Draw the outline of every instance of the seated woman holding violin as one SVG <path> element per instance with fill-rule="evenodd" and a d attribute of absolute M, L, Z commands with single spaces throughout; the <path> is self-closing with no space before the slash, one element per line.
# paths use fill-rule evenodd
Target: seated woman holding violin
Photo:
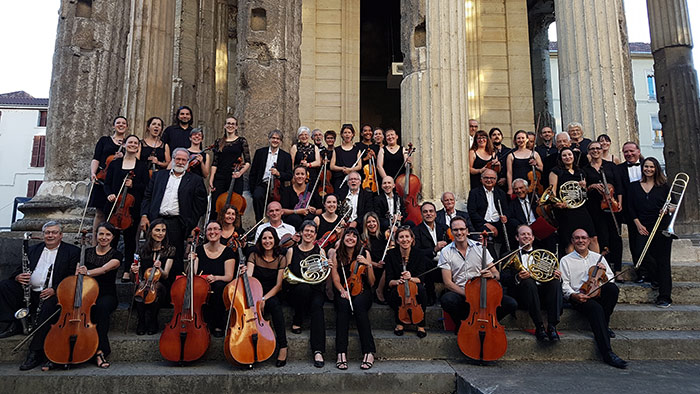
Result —
<path fill-rule="evenodd" d="M 313 189 L 313 185 L 308 180 L 308 171 L 306 167 L 297 164 L 293 171 L 292 181 L 290 186 L 282 189 L 281 197 L 281 201 L 283 217 L 284 222 L 299 230 L 302 222 L 305 220 L 311 220 L 317 212 L 316 206 L 320 206 L 320 202 L 317 195 Z"/>
<path fill-rule="evenodd" d="M 401 226 L 394 235 L 396 247 L 388 251 L 385 262 L 385 270 L 388 287 L 386 294 L 386 299 L 395 313 L 396 326 L 394 330 L 395 335 L 402 336 L 404 332 L 404 325 L 417 325 L 417 336 L 422 339 L 427 335 L 425 328 L 426 291 L 419 276 L 425 272 L 427 256 L 415 248 L 415 236 L 412 230 L 406 226 Z"/>
<path fill-rule="evenodd" d="M 387 248 L 393 247 L 393 243 L 389 244 L 387 240 L 389 232 L 380 232 L 379 219 L 376 213 L 372 212 L 368 212 L 364 215 L 362 227 L 361 240 L 368 248 L 374 269 L 375 277 L 380 279 L 376 281 L 376 287 L 374 296 L 377 303 L 385 306 L 386 302 L 384 295 L 385 281 L 384 271 L 385 267 L 384 259 Z"/>
<path fill-rule="evenodd" d="M 197 246 L 195 251 L 194 272 L 206 279 L 210 286 L 211 293 L 203 311 L 204 319 L 212 333 L 213 337 L 223 337 L 227 314 L 223 302 L 223 292 L 225 287 L 233 278 L 236 261 L 235 255 L 232 249 L 220 243 L 221 233 L 221 225 L 217 222 L 213 221 L 208 223 L 205 229 L 207 243 Z"/>
<path fill-rule="evenodd" d="M 332 264 L 332 269 L 331 273 L 334 290 L 334 300 L 336 312 L 336 347 L 337 357 L 336 368 L 343 370 L 348 370 L 347 352 L 349 324 L 350 316 L 354 315 L 363 354 L 363 359 L 360 368 L 366 370 L 372 368 L 376 349 L 368 313 L 372 303 L 372 294 L 371 290 L 375 280 L 370 253 L 361 245 L 359 233 L 355 228 L 348 227 L 343 233 L 339 247 L 329 252 L 329 258 Z"/>
<path fill-rule="evenodd" d="M 225 205 L 223 209 L 218 213 L 217 222 L 221 224 L 220 244 L 228 245 L 232 237 L 239 237 L 244 234 L 244 232 L 241 226 L 241 219 L 237 208 L 231 205 Z"/>
<path fill-rule="evenodd" d="M 337 242 L 338 236 L 342 233 L 343 225 L 338 226 L 342 219 L 337 213 L 338 203 L 338 197 L 334 194 L 327 194 L 323 200 L 324 211 L 313 219 L 313 221 L 316 225 L 318 230 L 318 239 L 323 242 L 322 248 L 327 252 L 330 249 L 335 247 Z"/>
<path fill-rule="evenodd" d="M 167 237 L 167 230 L 165 221 L 159 218 L 152 221 L 146 233 L 146 241 L 139 252 L 139 262 L 131 265 L 131 274 L 136 275 L 137 283 L 140 283 L 134 298 L 137 314 L 137 335 L 153 335 L 159 331 L 158 315 L 161 305 L 165 300 L 168 290 L 165 284 L 173 263 L 175 248 L 169 244 Z"/>

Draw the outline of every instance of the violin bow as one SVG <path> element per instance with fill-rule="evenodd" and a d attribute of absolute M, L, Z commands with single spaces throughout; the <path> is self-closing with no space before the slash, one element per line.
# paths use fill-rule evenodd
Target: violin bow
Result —
<path fill-rule="evenodd" d="M 81 219 L 78 232 L 79 234 L 82 230 L 83 225 L 87 210 L 96 181 L 95 180 L 91 180 L 91 185 L 89 189 L 85 205 Z"/>
<path fill-rule="evenodd" d="M 124 179 L 117 195 L 111 209 L 109 214 L 105 222 L 109 222 L 119 199 L 119 197 L 122 193 L 124 189 L 126 181 L 129 177 L 129 174 L 127 174 Z"/>
<path fill-rule="evenodd" d="M 354 313 L 354 309 L 351 297 L 349 286 L 347 281 L 347 277 L 343 268 L 344 267 L 340 267 L 341 272 L 342 272 L 345 285 L 345 289 L 348 295 L 348 301 L 350 306 L 351 312 L 352 313 Z M 337 262 L 337 257 L 336 260 Z"/>
<path fill-rule="evenodd" d="M 388 248 L 394 233 L 395 227 L 398 218 L 395 214 L 393 220 L 392 218 L 391 228 L 389 236 L 389 240 L 388 238 L 386 243 L 382 257 L 380 261 L 384 261 L 385 258 L 388 251 Z"/>
<path fill-rule="evenodd" d="M 352 167 L 355 168 L 353 167 L 357 166 L 362 159 L 362 157 L 367 150 L 368 149 L 364 149 L 360 154 L 355 162 Z M 348 179 L 349 174 L 347 174 L 344 178 L 340 185 L 338 189 L 340 189 L 344 186 Z"/>
<path fill-rule="evenodd" d="M 307 200 L 307 202 L 304 209 L 308 209 L 310 205 L 311 199 L 321 177 L 319 173 L 319 176 L 317 176 L 313 186 L 309 192 L 308 188 L 309 184 L 307 182 L 307 189 L 304 194 L 309 194 Z M 325 170 L 324 173 L 325 175 Z"/>

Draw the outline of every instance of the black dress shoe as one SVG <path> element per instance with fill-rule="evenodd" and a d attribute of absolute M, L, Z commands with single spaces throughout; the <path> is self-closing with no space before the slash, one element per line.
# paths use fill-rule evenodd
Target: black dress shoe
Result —
<path fill-rule="evenodd" d="M 7 338 L 21 333 L 21 330 L 19 326 L 16 322 L 12 322 L 5 330 L 0 333 L 0 339 L 3 338 Z"/>
<path fill-rule="evenodd" d="M 624 360 L 617 356 L 614 352 L 610 351 L 609 351 L 603 358 L 606 363 L 612 366 L 617 368 L 624 369 L 627 367 L 628 363 Z"/>
<path fill-rule="evenodd" d="M 538 342 L 542 342 L 546 340 L 547 339 L 547 335 L 543 326 L 539 326 L 541 327 L 536 328 L 535 333 L 536 338 Z"/>
<path fill-rule="evenodd" d="M 546 332 L 548 337 L 550 341 L 554 342 L 555 341 L 559 341 L 560 337 L 554 325 L 549 325 Z"/>
<path fill-rule="evenodd" d="M 43 361 L 43 356 L 40 352 L 36 351 L 32 351 L 30 350 L 23 364 L 20 365 L 19 369 L 23 371 L 30 370 L 40 365 Z"/>
<path fill-rule="evenodd" d="M 285 366 L 287 361 L 286 359 L 282 360 L 277 359 L 276 362 L 276 367 L 283 367 Z"/>
<path fill-rule="evenodd" d="M 609 338 L 615 338 L 616 336 L 615 332 L 612 329 L 608 328 L 608 332 Z"/>
<path fill-rule="evenodd" d="M 426 337 L 427 336 L 427 332 L 426 331 L 422 331 L 418 330 L 416 335 L 417 335 L 418 338 L 422 338 L 421 339 Z"/>

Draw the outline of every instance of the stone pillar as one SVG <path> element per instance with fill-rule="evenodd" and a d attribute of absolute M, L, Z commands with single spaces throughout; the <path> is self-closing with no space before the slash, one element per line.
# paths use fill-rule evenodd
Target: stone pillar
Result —
<path fill-rule="evenodd" d="M 698 92 L 698 78 L 693 63 L 691 51 L 693 46 L 686 0 L 647 0 L 651 39 L 651 45 L 655 63 L 655 77 L 659 107 L 659 118 L 663 127 L 665 165 L 669 183 L 679 171 L 686 172 L 690 177 L 683 204 L 680 209 L 675 232 L 681 234 L 700 234 L 700 212 L 697 208 L 697 203 L 700 196 L 700 155 L 698 151 L 700 144 L 700 102 Z"/>
<path fill-rule="evenodd" d="M 554 20 L 554 14 L 553 1 L 540 0 L 537 4 L 532 7 L 528 13 L 529 21 L 530 51 L 530 58 L 532 74 L 532 84 L 534 115 L 534 124 L 540 128 L 547 126 L 554 128 L 555 124 L 555 120 L 551 109 L 553 101 L 552 90 L 548 31 L 551 24 Z"/>
<path fill-rule="evenodd" d="M 403 0 L 401 4 L 402 20 L 402 50 L 404 54 L 404 78 L 401 84 L 402 130 L 404 141 L 411 141 L 417 149 L 414 158 L 414 170 L 421 177 L 423 199 L 436 201 L 444 191 L 453 191 L 459 201 L 466 199 L 469 184 L 468 161 L 468 151 L 464 148 L 468 145 L 467 82 L 465 28 L 465 2 L 460 0 Z"/>
<path fill-rule="evenodd" d="M 126 60 L 126 76 L 124 86 L 123 104 L 124 114 L 129 120 L 131 132 L 139 136 L 145 134 L 145 121 L 154 115 L 163 118 L 166 126 L 170 123 L 172 110 L 171 95 L 171 86 L 173 67 L 173 38 L 175 18 L 175 0 L 131 0 L 132 5 L 130 18 L 131 32 L 129 37 Z"/>
<path fill-rule="evenodd" d="M 13 224 L 13 230 L 37 230 L 49 218 L 60 221 L 67 225 L 66 231 L 76 231 L 88 191 L 89 168 L 96 142 L 101 136 L 109 134 L 113 117 L 122 113 L 121 100 L 125 74 L 124 60 L 129 29 L 130 2 L 102 0 L 85 1 L 62 0 L 53 63 L 48 120 L 45 177 L 36 197 L 20 208 L 25 215 L 24 219 Z"/>
<path fill-rule="evenodd" d="M 239 0 L 238 11 L 238 57 L 237 62 L 239 73 L 238 89 L 235 99 L 236 114 L 239 118 L 240 126 L 249 142 L 252 150 L 267 144 L 267 133 L 273 129 L 281 129 L 285 135 L 284 145 L 285 149 L 289 147 L 299 125 L 299 87 L 301 64 L 301 0 L 293 0 L 282 2 L 270 0 Z"/>
<path fill-rule="evenodd" d="M 562 121 L 563 127 L 572 122 L 582 122 L 585 136 L 593 138 L 597 135 L 605 133 L 611 137 L 613 149 L 621 151 L 623 142 L 638 139 L 638 126 L 624 12 L 621 0 L 555 0 L 557 28 Z"/>

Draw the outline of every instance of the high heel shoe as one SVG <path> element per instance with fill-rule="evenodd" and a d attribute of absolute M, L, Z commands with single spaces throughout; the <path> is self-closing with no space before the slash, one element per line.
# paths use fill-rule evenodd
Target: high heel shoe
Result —
<path fill-rule="evenodd" d="M 322 353 L 319 351 L 315 351 L 314 354 L 314 359 L 313 363 L 314 367 L 319 368 L 323 368 L 325 363 L 323 359 Z M 315 358 L 317 355 L 321 355 L 321 360 L 318 360 Z"/>
<path fill-rule="evenodd" d="M 276 367 L 284 367 L 286 364 L 288 356 L 288 350 L 286 355 L 284 359 L 281 360 L 279 359 L 276 360 Z M 278 356 L 279 358 L 279 353 Z"/>

